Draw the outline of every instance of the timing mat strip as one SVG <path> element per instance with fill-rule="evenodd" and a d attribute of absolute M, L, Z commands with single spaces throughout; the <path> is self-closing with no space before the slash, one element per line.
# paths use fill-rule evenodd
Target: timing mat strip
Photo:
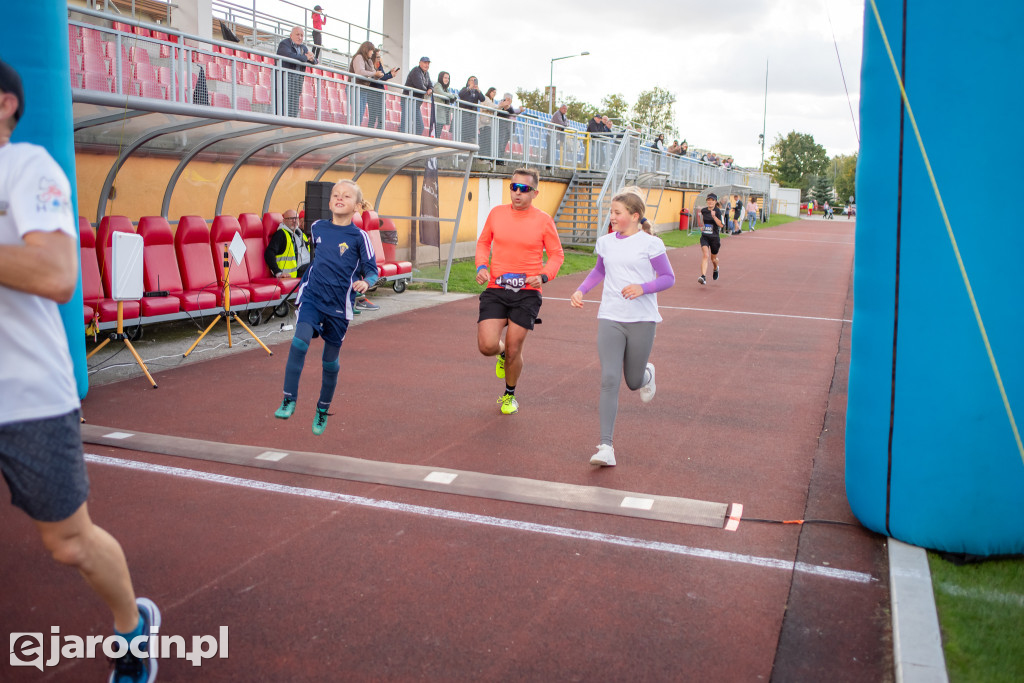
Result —
<path fill-rule="evenodd" d="M 98 425 L 82 424 L 82 438 L 85 443 L 257 468 L 505 501 L 735 530 L 742 513 L 742 505 L 712 502 L 521 478 L 433 467 L 366 460 L 347 456 L 308 452 L 269 450 L 265 448 L 130 431 L 120 431 Z"/>

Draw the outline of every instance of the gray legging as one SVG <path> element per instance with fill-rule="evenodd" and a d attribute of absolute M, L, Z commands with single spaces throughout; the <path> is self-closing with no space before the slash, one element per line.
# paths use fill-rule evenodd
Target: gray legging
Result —
<path fill-rule="evenodd" d="M 601 390 L 599 408 L 601 432 L 601 444 L 611 445 L 617 412 L 620 377 L 624 376 L 630 391 L 637 391 L 647 380 L 646 368 L 654 342 L 656 323 L 652 321 L 622 323 L 599 318 L 598 336 L 598 349 L 601 366 Z"/>

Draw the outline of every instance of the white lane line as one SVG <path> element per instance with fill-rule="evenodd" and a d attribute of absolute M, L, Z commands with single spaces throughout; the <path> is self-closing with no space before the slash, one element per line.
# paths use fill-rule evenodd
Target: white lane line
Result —
<path fill-rule="evenodd" d="M 91 463 L 263 491 L 401 512 L 442 519 L 595 542 L 693 557 L 731 562 L 765 568 L 799 572 L 856 583 L 871 583 L 878 580 L 867 573 L 806 564 L 806 563 L 727 552 L 561 527 L 539 524 L 368 498 L 334 492 L 303 488 L 204 472 L 89 454 L 84 458 Z"/>
<path fill-rule="evenodd" d="M 659 305 L 659 310 L 678 310 L 702 312 L 731 314 L 806 320 L 833 322 L 852 323 L 852 319 L 833 318 L 771 313 L 717 309 L 709 309 L 705 308 L 672 306 Z M 567 298 L 552 297 L 545 297 L 545 300 L 564 301 L 571 300 Z M 587 303 L 600 304 L 600 300 L 591 300 L 583 299 Z"/>

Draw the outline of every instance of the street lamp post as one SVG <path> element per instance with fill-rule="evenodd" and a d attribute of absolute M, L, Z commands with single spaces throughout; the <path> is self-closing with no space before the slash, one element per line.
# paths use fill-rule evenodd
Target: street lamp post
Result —
<path fill-rule="evenodd" d="M 549 114 L 553 114 L 554 91 L 553 90 L 553 66 L 554 62 L 579 56 L 586 56 L 590 54 L 587 50 L 581 53 L 560 57 L 550 59 L 549 97 Z"/>

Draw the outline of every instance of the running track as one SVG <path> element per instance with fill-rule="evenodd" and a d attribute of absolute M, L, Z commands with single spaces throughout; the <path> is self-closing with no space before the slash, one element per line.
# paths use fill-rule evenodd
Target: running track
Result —
<path fill-rule="evenodd" d="M 198 440 L 203 459 L 91 443 L 92 517 L 122 541 L 139 591 L 161 605 L 164 635 L 216 635 L 221 624 L 230 627 L 230 657 L 208 660 L 198 670 L 185 660 L 162 660 L 160 681 L 508 680 L 881 681 L 893 679 L 885 540 L 855 525 L 844 495 L 843 448 L 852 292 L 853 222 L 802 221 L 722 240 L 722 279 L 700 287 L 698 248 L 670 250 L 678 284 L 659 296 L 664 318 L 654 345 L 658 394 L 649 406 L 623 388 L 615 438 L 619 467 L 597 471 L 586 463 L 597 441 L 596 302 L 577 312 L 566 301 L 585 274 L 556 279 L 545 287 L 544 321 L 528 339 L 518 416 L 501 417 L 495 402 L 503 384 L 475 348 L 475 298 L 405 313 L 353 328 L 342 352 L 339 390 L 324 438 L 308 431 L 319 381 L 318 344 L 308 357 L 295 418 L 275 421 L 288 345 L 243 352 L 158 373 L 158 391 L 137 379 L 92 389 L 83 407 L 90 433 L 137 432 Z M 7 596 L 0 605 L 3 630 L 86 635 L 106 634 L 108 618 L 75 574 L 48 561 L 24 516 L 5 506 L 0 527 L 0 573 Z M 555 481 L 586 500 L 617 491 L 744 505 L 738 530 L 585 511 L 567 504 L 502 501 L 500 491 L 509 481 L 529 491 Z M 420 471 L 418 465 L 485 483 L 464 496 L 398 481 L 354 480 L 298 464 L 300 455 L 239 465 L 238 448 L 269 452 L 349 456 L 374 468 Z M 73 660 L 45 671 L 0 665 L 0 680 L 105 681 L 105 661 Z M 757 520 L 831 520 L 842 524 L 785 525 Z"/>

